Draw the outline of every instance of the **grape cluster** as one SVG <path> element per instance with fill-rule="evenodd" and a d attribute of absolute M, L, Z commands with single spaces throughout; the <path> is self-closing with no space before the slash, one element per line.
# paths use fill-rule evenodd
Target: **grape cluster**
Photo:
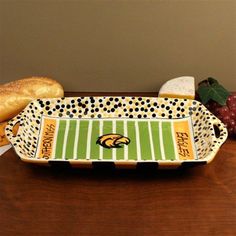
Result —
<path fill-rule="evenodd" d="M 229 136 L 235 136 L 236 138 L 236 93 L 233 93 L 227 97 L 226 105 L 222 106 L 215 102 L 213 101 L 207 103 L 209 104 L 206 104 L 206 107 L 215 115 L 226 125 L 228 132 Z"/>

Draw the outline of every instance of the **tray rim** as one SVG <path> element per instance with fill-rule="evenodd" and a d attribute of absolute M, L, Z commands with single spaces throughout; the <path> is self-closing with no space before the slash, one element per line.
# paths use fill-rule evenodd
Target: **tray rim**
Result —
<path fill-rule="evenodd" d="M 222 135 L 223 139 L 222 139 L 220 144 L 216 145 L 216 146 L 213 150 L 208 153 L 206 157 L 202 159 L 186 160 L 176 160 L 172 161 L 166 160 L 158 160 L 152 161 L 148 160 L 129 160 L 125 161 L 123 160 L 119 161 L 119 160 L 115 161 L 111 160 L 96 160 L 93 162 L 102 162 L 100 163 L 108 162 L 120 164 L 123 162 L 128 165 L 132 163 L 132 164 L 145 163 L 158 163 L 158 165 L 163 166 L 161 165 L 174 166 L 179 166 L 184 163 L 197 163 L 204 162 L 209 163 L 214 159 L 220 148 L 224 143 L 227 139 L 228 133 L 226 128 L 221 121 L 210 112 L 211 118 L 214 117 L 216 123 L 221 125 L 221 128 L 224 129 L 225 133 L 226 134 Z M 70 159 L 66 160 L 50 159 L 36 159 L 30 158 L 23 154 L 19 153 L 19 151 L 12 141 L 10 140 L 9 140 L 13 146 L 15 151 L 22 161 L 30 163 L 43 164 L 49 164 L 49 162 L 67 162 L 71 164 L 72 166 L 78 164 L 82 164 L 80 165 L 91 163 L 94 161 L 88 160 L 78 160 Z M 80 96 L 76 97 L 54 98 L 50 98 L 38 99 L 34 100 L 30 103 L 28 105 L 24 110 L 11 120 L 8 123 L 6 127 L 6 135 L 7 133 L 7 137 L 9 133 L 7 130 L 8 126 L 12 126 L 12 122 L 14 122 L 16 118 L 23 115 L 26 109 L 29 105 L 33 103 L 38 103 L 40 99 L 41 100 L 45 101 L 59 99 L 72 99 L 85 98 L 85 97 L 89 98 L 93 97 L 100 98 L 98 97 L 105 98 L 116 97 L 135 98 L 146 97 L 144 98 L 157 99 L 155 100 L 162 99 L 166 99 L 164 98 L 145 96 L 124 96 L 120 95 L 116 96 L 103 96 L 97 95 L 99 96 Z M 207 111 L 209 112 L 207 108 L 200 102 L 196 100 L 180 98 L 177 99 L 180 100 L 190 100 L 195 101 L 198 105 L 203 106 L 204 106 Z M 167 98 L 170 100 L 176 98 Z M 131 120 L 133 119 L 131 118 L 126 118 Z"/>

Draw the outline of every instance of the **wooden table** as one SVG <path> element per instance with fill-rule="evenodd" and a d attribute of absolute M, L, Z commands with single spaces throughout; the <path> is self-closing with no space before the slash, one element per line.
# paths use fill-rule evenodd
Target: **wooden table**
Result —
<path fill-rule="evenodd" d="M 0 235 L 96 235 L 133 235 L 137 236 L 158 235 L 236 235 L 236 140 L 228 140 L 222 147 L 214 161 L 208 165 L 178 170 L 141 171 L 133 170 L 88 170 L 61 168 L 51 168 L 31 165 L 22 162 L 12 148 L 0 158 Z M 71 96 L 86 95 L 92 95 L 92 93 L 66 93 Z M 140 95 L 156 95 L 150 93 Z"/>

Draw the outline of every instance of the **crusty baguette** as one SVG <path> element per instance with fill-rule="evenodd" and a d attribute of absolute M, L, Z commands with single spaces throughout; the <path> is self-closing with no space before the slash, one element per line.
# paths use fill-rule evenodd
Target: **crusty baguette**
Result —
<path fill-rule="evenodd" d="M 64 92 L 62 86 L 56 81 L 48 78 L 38 77 L 33 77 L 31 78 L 27 78 L 0 85 L 0 122 L 2 122 L 11 119 L 26 107 L 28 103 L 35 99 L 40 98 L 49 98 L 64 97 Z"/>

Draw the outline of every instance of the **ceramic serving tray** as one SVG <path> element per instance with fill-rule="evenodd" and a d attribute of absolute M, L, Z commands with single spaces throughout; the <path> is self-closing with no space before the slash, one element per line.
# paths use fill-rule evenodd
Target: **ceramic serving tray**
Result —
<path fill-rule="evenodd" d="M 147 97 L 71 97 L 73 98 L 49 99 L 39 99 L 32 102 L 17 116 L 10 121 L 6 128 L 6 133 L 16 152 L 23 161 L 41 164 L 69 164 L 75 167 L 91 167 L 95 165 L 108 164 L 123 168 L 130 168 L 148 164 L 160 167 L 178 167 L 182 165 L 192 165 L 208 163 L 213 160 L 220 147 L 227 138 L 227 131 L 222 122 L 212 114 L 200 103 L 194 100 Z M 17 134 L 13 134 L 13 128 L 16 124 L 20 124 Z"/>

